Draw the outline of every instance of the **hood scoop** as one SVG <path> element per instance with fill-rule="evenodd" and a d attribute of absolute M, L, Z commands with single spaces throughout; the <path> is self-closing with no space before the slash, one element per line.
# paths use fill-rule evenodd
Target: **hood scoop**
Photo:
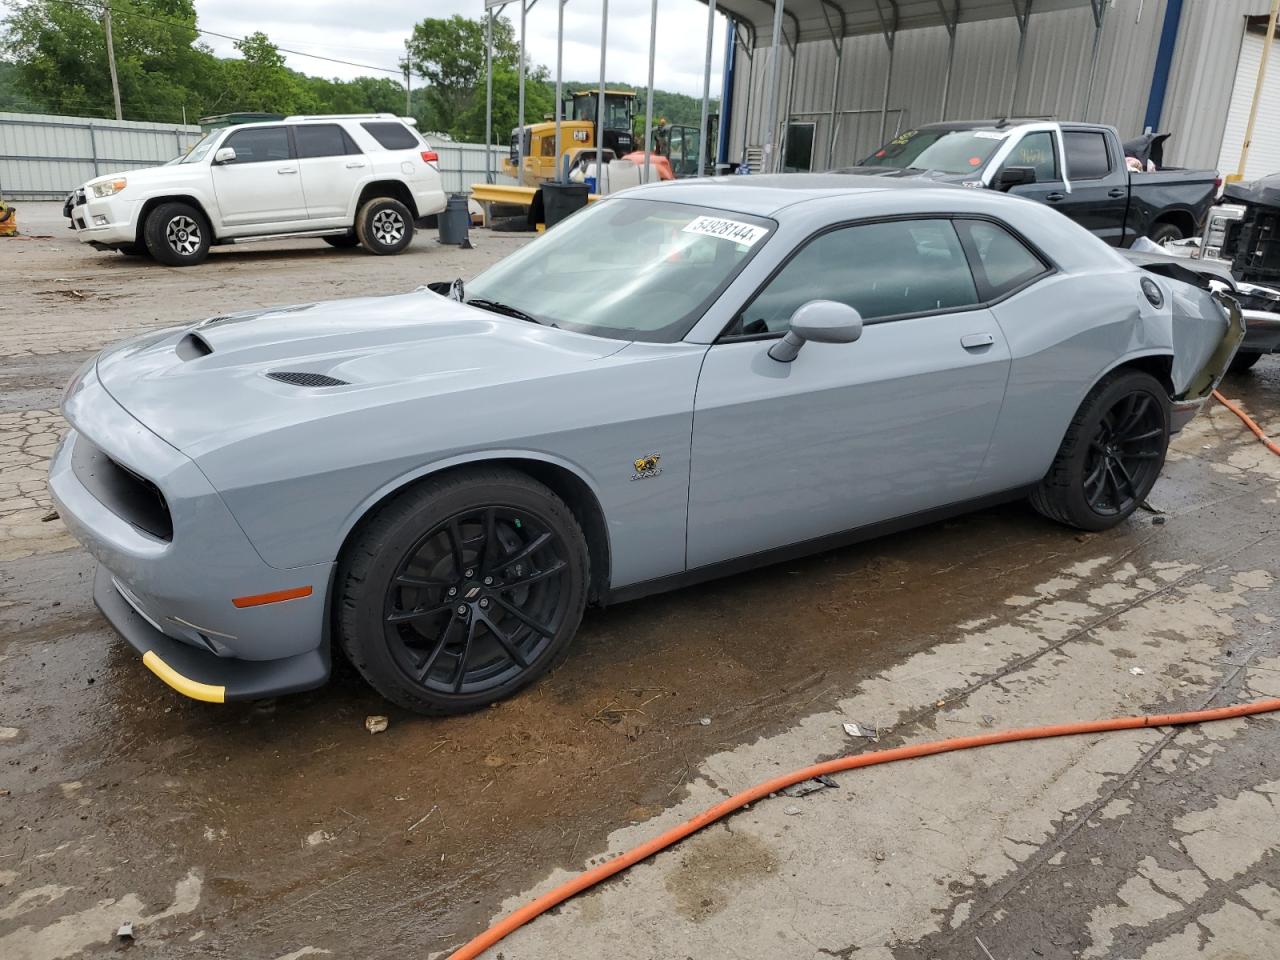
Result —
<path fill-rule="evenodd" d="M 323 388 L 347 385 L 349 382 L 320 373 L 297 371 L 272 371 L 266 374 L 268 378 L 291 385 L 310 388 Z"/>

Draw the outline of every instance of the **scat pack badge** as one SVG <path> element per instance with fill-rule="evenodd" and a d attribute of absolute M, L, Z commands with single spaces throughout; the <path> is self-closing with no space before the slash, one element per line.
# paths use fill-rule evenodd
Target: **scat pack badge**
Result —
<path fill-rule="evenodd" d="M 663 472 L 659 465 L 661 457 L 657 453 L 635 459 L 633 463 L 636 473 L 631 479 L 635 481 L 659 476 Z"/>

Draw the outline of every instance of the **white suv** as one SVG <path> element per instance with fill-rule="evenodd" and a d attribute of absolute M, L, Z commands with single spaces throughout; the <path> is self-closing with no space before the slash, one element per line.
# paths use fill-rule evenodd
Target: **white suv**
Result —
<path fill-rule="evenodd" d="M 174 267 L 203 262 L 212 244 L 317 236 L 337 248 L 362 244 L 374 254 L 400 253 L 411 242 L 415 221 L 441 212 L 446 205 L 436 154 L 410 124 L 391 114 L 289 117 L 282 121 L 238 125 L 211 131 L 183 157 L 166 165 L 99 177 L 87 182 L 68 198 L 65 210 L 79 239 L 99 249 L 115 249 L 131 255 L 149 253 L 158 261 Z"/>

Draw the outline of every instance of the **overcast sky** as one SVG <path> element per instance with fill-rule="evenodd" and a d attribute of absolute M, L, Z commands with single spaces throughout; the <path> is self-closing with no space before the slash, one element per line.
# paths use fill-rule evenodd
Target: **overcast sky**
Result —
<path fill-rule="evenodd" d="M 330 57 L 395 68 L 413 23 L 424 17 L 444 17 L 457 13 L 477 19 L 483 16 L 482 0 L 434 0 L 423 5 L 383 2 L 354 3 L 343 0 L 195 0 L 201 28 L 238 36 L 261 29 L 278 45 Z M 704 63 L 707 7 L 698 0 L 659 0 L 655 87 L 700 96 Z M 607 75 L 612 80 L 644 85 L 647 79 L 650 0 L 610 0 Z M 565 77 L 580 80 L 598 76 L 601 0 L 569 0 L 565 7 Z M 557 0 L 539 0 L 527 16 L 527 43 L 532 61 L 546 65 L 555 74 Z M 307 74 L 348 78 L 371 71 L 287 54 L 288 65 Z M 719 95 L 725 21 L 717 15 L 712 67 L 712 97 Z M 220 56 L 235 56 L 231 41 L 203 37 Z M 519 32 L 519 0 L 503 11 Z"/>

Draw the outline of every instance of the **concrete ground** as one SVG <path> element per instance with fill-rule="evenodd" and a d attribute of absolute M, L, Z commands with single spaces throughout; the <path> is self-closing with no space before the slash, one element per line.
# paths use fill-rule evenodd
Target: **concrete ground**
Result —
<path fill-rule="evenodd" d="M 131 952 L 170 959 L 441 956 L 529 897 L 758 780 L 846 752 L 1028 725 L 1188 709 L 1280 694 L 1279 463 L 1223 408 L 1210 409 L 1177 438 L 1148 512 L 1105 534 L 1079 535 L 1015 505 L 656 598 L 589 613 L 568 663 L 530 691 L 477 715 L 428 721 L 390 709 L 345 670 L 326 689 L 265 704 L 214 707 L 182 699 L 155 680 L 97 615 L 88 594 L 92 563 L 48 514 L 44 464 L 61 426 L 56 410 L 61 385 L 92 350 L 138 330 L 257 304 L 401 289 L 473 272 L 523 241 L 479 232 L 476 251 L 443 250 L 425 235 L 402 257 L 378 258 L 309 241 L 218 250 L 204 267 L 176 271 L 83 248 L 63 231 L 53 205 L 22 205 L 22 228 L 54 238 L 0 242 L 6 301 L 0 324 L 0 959 L 37 960 Z M 1179 730 L 1153 730 L 1004 746 L 838 775 L 836 788 L 764 801 L 541 918 L 488 953 L 489 958 L 1025 958 L 1274 958 L 1280 930 L 1280 718 L 1265 717 Z M 1224 385 L 1273 434 L 1280 434 L 1280 362 L 1270 359 Z M 878 745 L 843 732 L 847 720 L 881 729 Z M 364 718 L 389 713 L 390 730 L 371 738 Z M 113 940 L 124 920 L 136 924 L 131 948 Z"/>

